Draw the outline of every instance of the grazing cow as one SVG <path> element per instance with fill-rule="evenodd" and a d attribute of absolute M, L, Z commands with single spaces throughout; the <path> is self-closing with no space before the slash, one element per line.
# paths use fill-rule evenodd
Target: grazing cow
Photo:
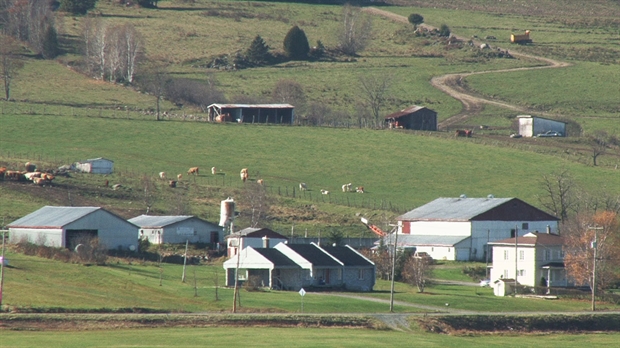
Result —
<path fill-rule="evenodd" d="M 41 175 L 42 180 L 43 179 L 49 181 L 51 181 L 55 179 L 55 176 L 51 174 L 43 173 Z"/>
<path fill-rule="evenodd" d="M 177 181 L 171 180 L 169 182 L 169 187 L 175 188 L 177 185 Z"/>
<path fill-rule="evenodd" d="M 0 167 L 0 179 L 4 180 L 5 174 L 7 170 L 7 168 L 5 167 Z"/>
<path fill-rule="evenodd" d="M 215 117 L 215 122 L 221 123 L 228 122 L 232 122 L 232 118 L 230 114 L 226 113 L 227 114 L 222 114 Z"/>
<path fill-rule="evenodd" d="M 178 174 L 177 177 L 178 180 L 180 181 L 182 178 L 182 174 Z"/>
<path fill-rule="evenodd" d="M 104 187 L 108 187 L 109 185 L 109 180 L 105 180 L 104 185 Z"/>
<path fill-rule="evenodd" d="M 199 167 L 193 167 L 189 169 L 187 173 L 188 175 L 192 174 L 199 175 Z"/>
<path fill-rule="evenodd" d="M 356 192 L 359 193 L 364 193 L 364 187 L 362 186 L 358 186 L 360 187 L 356 187 Z"/>
<path fill-rule="evenodd" d="M 240 177 L 243 182 L 247 182 L 246 181 L 248 178 L 249 177 L 248 170 L 247 168 L 242 168 L 240 172 Z"/>
<path fill-rule="evenodd" d="M 164 172 L 159 172 L 159 178 L 163 180 L 167 179 L 166 178 L 166 173 Z"/>
<path fill-rule="evenodd" d="M 264 180 L 263 179 L 259 179 L 255 182 L 257 182 L 257 184 L 262 185 L 264 184 Z"/>
<path fill-rule="evenodd" d="M 350 183 L 342 185 L 342 191 L 345 192 L 349 192 L 351 191 L 352 183 Z"/>
<path fill-rule="evenodd" d="M 217 172 L 217 168 L 216 167 L 213 167 L 211 168 L 211 172 L 214 176 Z"/>
<path fill-rule="evenodd" d="M 25 166 L 26 170 L 26 172 L 34 172 L 36 170 L 36 166 L 35 164 L 30 162 L 26 162 Z"/>
<path fill-rule="evenodd" d="M 120 184 L 114 184 L 112 187 L 113 190 L 116 190 L 122 187 L 122 185 Z"/>
<path fill-rule="evenodd" d="M 29 173 L 25 173 L 24 176 L 27 180 L 33 181 L 34 178 L 41 178 L 42 173 L 40 172 L 27 172 Z"/>
<path fill-rule="evenodd" d="M 456 130 L 455 133 L 455 137 L 472 137 L 473 131 L 471 130 Z"/>
<path fill-rule="evenodd" d="M 327 190 L 321 189 L 320 192 L 321 190 L 321 194 L 326 195 L 330 194 L 329 193 L 329 191 Z"/>
<path fill-rule="evenodd" d="M 36 177 L 35 176 L 32 180 L 35 185 L 42 186 L 49 182 L 46 180 L 42 178 Z"/>
<path fill-rule="evenodd" d="M 26 180 L 25 175 L 24 177 L 25 172 L 18 171 L 12 170 L 7 170 L 5 173 L 5 178 L 12 180 L 18 181 L 22 181 Z"/>
<path fill-rule="evenodd" d="M 299 186 L 300 190 L 305 191 L 307 190 L 307 184 L 305 183 L 300 183 Z"/>

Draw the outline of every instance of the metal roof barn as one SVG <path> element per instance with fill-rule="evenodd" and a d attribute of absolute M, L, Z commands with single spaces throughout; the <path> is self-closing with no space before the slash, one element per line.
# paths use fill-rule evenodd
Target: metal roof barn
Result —
<path fill-rule="evenodd" d="M 142 215 L 128 220 L 130 222 L 140 227 L 139 237 L 146 239 L 151 243 L 155 244 L 170 243 L 184 243 L 187 241 L 191 243 L 209 243 L 213 248 L 217 248 L 217 244 L 223 242 L 223 230 L 220 226 L 194 216 L 187 216 L 183 215 L 177 216 L 158 216 Z"/>
<path fill-rule="evenodd" d="M 231 122 L 244 123 L 261 123 L 284 124 L 293 124 L 294 120 L 294 106 L 287 104 L 210 104 L 207 111 L 209 120 L 214 121 L 223 120 Z"/>
<path fill-rule="evenodd" d="M 104 245 L 109 249 L 124 249 L 135 250 L 137 245 L 138 227 L 118 216 L 100 207 L 68 207 L 46 206 L 9 224 L 10 242 L 15 243 L 26 241 L 47 246 L 72 248 L 83 239 L 94 237 L 98 238 L 100 243 Z"/>
<path fill-rule="evenodd" d="M 422 130 L 437 131 L 437 112 L 422 106 L 413 105 L 413 106 L 385 116 L 385 121 L 388 125 L 389 128 L 397 128 L 417 130 Z"/>

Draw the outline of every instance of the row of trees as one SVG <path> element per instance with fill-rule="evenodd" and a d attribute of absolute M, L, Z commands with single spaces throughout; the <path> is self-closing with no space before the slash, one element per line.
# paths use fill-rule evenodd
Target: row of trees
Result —
<path fill-rule="evenodd" d="M 55 16 L 49 1 L 29 0 L 0 0 L 0 27 L 5 35 L 10 36 L 17 40 L 28 44 L 32 50 L 46 59 L 50 59 L 56 57 L 59 51 L 57 33 L 55 27 Z"/>

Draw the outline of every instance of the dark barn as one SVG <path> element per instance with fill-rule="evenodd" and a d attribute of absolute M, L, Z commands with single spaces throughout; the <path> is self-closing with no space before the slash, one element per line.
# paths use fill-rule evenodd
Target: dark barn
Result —
<path fill-rule="evenodd" d="M 255 123 L 293 124 L 294 118 L 294 106 L 287 104 L 211 104 L 208 108 L 208 116 L 210 121 L 223 122 Z"/>
<path fill-rule="evenodd" d="M 425 107 L 415 105 L 410 107 L 386 116 L 385 117 L 385 122 L 389 128 L 397 128 L 417 130 L 422 130 L 437 131 L 437 114 L 436 112 Z"/>

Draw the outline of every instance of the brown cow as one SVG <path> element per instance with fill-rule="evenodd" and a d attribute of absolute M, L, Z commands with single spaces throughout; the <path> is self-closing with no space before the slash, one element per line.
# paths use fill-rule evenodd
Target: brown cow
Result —
<path fill-rule="evenodd" d="M 189 175 L 192 174 L 199 175 L 199 167 L 192 167 L 188 170 L 187 174 Z"/>
<path fill-rule="evenodd" d="M 364 187 L 362 186 L 358 186 L 360 187 L 356 187 L 356 192 L 359 193 L 364 193 L 365 191 L 364 192 Z"/>
<path fill-rule="evenodd" d="M 7 170 L 7 168 L 5 167 L 0 167 L 0 179 L 4 179 L 5 174 Z"/>
<path fill-rule="evenodd" d="M 263 179 L 259 179 L 255 182 L 257 182 L 257 184 L 262 185 L 264 184 L 264 180 Z"/>
<path fill-rule="evenodd" d="M 182 178 L 182 174 L 178 174 L 177 177 L 178 180 L 180 181 Z"/>
<path fill-rule="evenodd" d="M 34 163 L 28 162 L 25 165 L 26 172 L 34 172 L 36 169 L 36 165 Z"/>
<path fill-rule="evenodd" d="M 455 137 L 471 137 L 473 133 L 473 131 L 471 130 L 456 130 L 455 133 Z"/>
<path fill-rule="evenodd" d="M 50 182 L 42 178 L 40 178 L 36 177 L 32 179 L 33 183 L 36 185 L 42 186 Z"/>
<path fill-rule="evenodd" d="M 171 180 L 169 182 L 169 187 L 175 188 L 177 185 L 177 181 Z"/>
<path fill-rule="evenodd" d="M 159 172 L 159 178 L 163 180 L 167 179 L 166 178 L 166 173 L 162 171 L 163 172 Z"/>

